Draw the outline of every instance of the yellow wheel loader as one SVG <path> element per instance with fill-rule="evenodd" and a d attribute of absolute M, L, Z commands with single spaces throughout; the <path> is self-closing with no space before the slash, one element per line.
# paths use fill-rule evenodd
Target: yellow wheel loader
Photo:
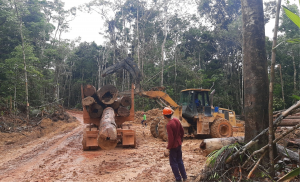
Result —
<path fill-rule="evenodd" d="M 231 137 L 233 134 L 233 126 L 236 126 L 236 120 L 234 111 L 222 108 L 213 107 L 210 99 L 213 100 L 214 90 L 211 94 L 209 89 L 187 89 L 181 91 L 180 101 L 179 106 L 169 95 L 162 91 L 152 90 L 154 91 L 143 91 L 139 92 L 140 97 L 141 96 L 147 97 L 151 99 L 155 99 L 162 107 L 169 106 L 173 108 L 174 112 L 173 116 L 179 119 L 184 129 L 186 137 L 192 137 L 198 135 L 209 135 L 214 138 Z M 166 123 L 162 116 L 161 116 L 153 120 L 150 126 L 150 130 L 153 136 L 161 138 L 166 141 L 168 137 L 166 127 Z"/>

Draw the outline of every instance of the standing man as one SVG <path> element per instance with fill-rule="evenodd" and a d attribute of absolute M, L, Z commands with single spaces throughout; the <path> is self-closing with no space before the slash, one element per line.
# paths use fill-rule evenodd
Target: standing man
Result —
<path fill-rule="evenodd" d="M 182 149 L 181 149 L 183 134 L 184 136 L 184 131 L 182 126 L 180 122 L 177 118 L 172 118 L 173 113 L 174 111 L 169 107 L 165 107 L 163 110 L 164 119 L 168 122 L 166 128 L 167 126 L 168 140 L 168 144 L 167 149 L 169 149 L 169 160 L 171 168 L 176 179 L 176 182 L 182 181 L 181 177 L 182 179 L 183 177 L 183 181 L 187 181 L 187 177 L 185 169 L 182 158 Z"/>
<path fill-rule="evenodd" d="M 142 115 L 143 113 L 143 121 L 142 119 L 141 123 L 144 127 L 144 121 L 145 123 L 145 127 L 147 125 L 146 120 L 146 115 L 143 111 Z"/>

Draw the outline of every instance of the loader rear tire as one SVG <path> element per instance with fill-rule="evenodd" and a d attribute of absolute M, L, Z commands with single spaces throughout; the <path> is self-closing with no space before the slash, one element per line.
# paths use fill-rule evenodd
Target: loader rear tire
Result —
<path fill-rule="evenodd" d="M 210 131 L 212 138 L 216 138 L 231 137 L 233 136 L 233 129 L 231 125 L 228 120 L 227 120 L 223 118 L 218 118 L 213 122 L 211 126 Z"/>
<path fill-rule="evenodd" d="M 153 137 L 156 138 L 159 136 L 158 127 L 160 121 L 158 118 L 153 121 L 152 122 L 150 126 L 150 131 Z"/>
<path fill-rule="evenodd" d="M 161 120 L 158 127 L 159 137 L 160 138 L 164 141 L 168 141 L 167 127 L 166 129 L 167 122 L 163 120 Z"/>
<path fill-rule="evenodd" d="M 89 150 L 89 147 L 86 146 L 86 129 L 84 128 L 83 134 L 82 145 L 83 151 L 85 151 Z"/>

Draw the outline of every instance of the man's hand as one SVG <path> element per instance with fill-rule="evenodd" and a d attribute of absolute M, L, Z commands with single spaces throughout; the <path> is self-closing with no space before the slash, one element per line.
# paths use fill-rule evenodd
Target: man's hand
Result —
<path fill-rule="evenodd" d="M 168 149 L 167 148 L 164 152 L 164 156 L 167 157 L 169 156 L 170 150 Z"/>

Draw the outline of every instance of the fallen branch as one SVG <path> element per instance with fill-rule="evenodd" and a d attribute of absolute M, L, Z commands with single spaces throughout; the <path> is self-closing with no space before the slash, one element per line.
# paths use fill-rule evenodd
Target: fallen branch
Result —
<path fill-rule="evenodd" d="M 232 161 L 232 160 L 245 153 L 245 151 L 249 149 L 259 141 L 259 138 L 268 132 L 268 128 L 266 128 L 259 134 L 250 141 L 240 149 L 229 157 L 226 161 L 226 163 L 228 163 Z M 298 102 L 283 112 L 281 114 L 273 123 L 275 129 L 279 125 L 283 118 L 287 117 L 288 115 L 292 113 L 300 107 L 300 101 L 298 101 Z M 299 125 L 294 126 L 295 127 Z M 275 139 L 274 141 L 276 141 Z"/>
<path fill-rule="evenodd" d="M 300 122 L 299 124 L 293 127 L 287 131 L 282 134 L 273 141 L 273 144 L 275 144 L 280 140 L 293 131 L 300 127 Z M 259 153 L 262 153 L 268 150 L 268 145 L 266 145 L 260 149 L 253 152 L 250 156 L 245 162 L 242 167 L 245 167 L 246 165 L 253 156 Z"/>
<path fill-rule="evenodd" d="M 258 166 L 260 162 L 267 152 L 266 150 L 263 154 L 262 156 L 261 154 L 261 156 L 258 161 L 257 161 L 255 165 L 249 173 L 247 177 L 247 179 L 251 179 L 250 178 L 252 174 L 256 169 Z"/>

